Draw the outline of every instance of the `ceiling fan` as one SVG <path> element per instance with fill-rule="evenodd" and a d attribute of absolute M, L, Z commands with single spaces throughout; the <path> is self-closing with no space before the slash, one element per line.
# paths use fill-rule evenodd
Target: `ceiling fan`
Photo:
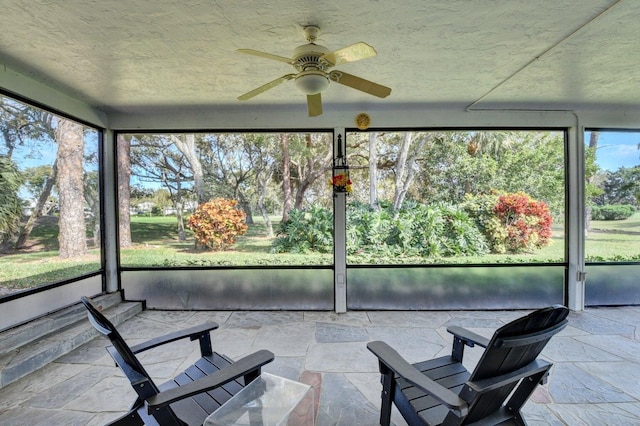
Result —
<path fill-rule="evenodd" d="M 293 66 L 297 72 L 287 74 L 242 95 L 237 100 L 248 100 L 288 80 L 295 80 L 295 84 L 298 89 L 307 95 L 308 114 L 311 118 L 322 114 L 321 92 L 325 90 L 332 81 L 381 98 L 387 97 L 391 92 L 389 88 L 353 75 L 336 70 L 329 70 L 334 66 L 375 56 L 377 53 L 373 47 L 363 42 L 359 42 L 335 51 L 331 51 L 325 47 L 314 43 L 321 32 L 317 26 L 306 26 L 304 31 L 308 44 L 302 45 L 294 49 L 292 59 L 251 49 L 237 49 L 238 52 L 283 62 Z"/>

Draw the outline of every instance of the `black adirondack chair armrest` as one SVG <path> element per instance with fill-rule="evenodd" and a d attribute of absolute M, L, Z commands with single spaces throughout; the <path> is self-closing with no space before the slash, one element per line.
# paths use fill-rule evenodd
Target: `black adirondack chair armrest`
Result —
<path fill-rule="evenodd" d="M 251 372 L 261 369 L 262 366 L 274 360 L 274 354 L 267 350 L 260 350 L 243 358 L 214 373 L 195 381 L 176 388 L 169 389 L 151 397 L 145 402 L 149 413 L 166 406 L 177 401 L 214 389 Z"/>
<path fill-rule="evenodd" d="M 536 359 L 527 365 L 517 370 L 497 376 L 481 380 L 471 381 L 467 382 L 461 392 L 461 396 L 464 396 L 466 392 L 489 392 L 524 378 L 547 372 L 551 368 L 552 364 L 544 360 Z"/>
<path fill-rule="evenodd" d="M 459 411 L 461 416 L 466 416 L 468 413 L 468 404 L 455 393 L 433 381 L 424 375 L 387 344 L 381 341 L 375 341 L 367 344 L 367 348 L 379 359 L 379 362 L 399 376 L 403 378 L 441 402 L 441 403 L 450 408 Z"/>
<path fill-rule="evenodd" d="M 459 326 L 451 326 L 447 328 L 448 332 L 452 334 L 457 338 L 463 341 L 467 346 L 472 347 L 476 344 L 484 348 L 488 346 L 490 339 L 486 338 Z"/>
<path fill-rule="evenodd" d="M 190 338 L 190 340 L 195 340 L 200 338 L 204 334 L 219 327 L 218 323 L 212 322 L 208 322 L 203 324 L 157 337 L 142 343 L 131 347 L 132 352 L 135 354 L 175 341 L 185 338 Z"/>

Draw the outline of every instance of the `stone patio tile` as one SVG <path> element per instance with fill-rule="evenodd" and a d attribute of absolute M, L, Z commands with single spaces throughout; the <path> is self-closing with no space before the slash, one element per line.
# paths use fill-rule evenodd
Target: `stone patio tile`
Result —
<path fill-rule="evenodd" d="M 550 404 L 549 409 L 555 413 L 565 424 L 573 426 L 592 426 L 601 425 L 618 426 L 637 425 L 639 421 L 638 417 L 628 411 L 621 409 L 617 404 L 567 404 L 560 407 L 555 404 Z"/>
<path fill-rule="evenodd" d="M 623 324 L 628 324 L 638 326 L 640 326 L 640 307 L 627 307 L 623 309 L 617 307 L 601 307 L 597 308 L 593 308 L 589 309 L 589 315 L 596 316 L 619 322 Z"/>
<path fill-rule="evenodd" d="M 529 402 L 524 405 L 521 411 L 524 418 L 529 426 L 566 426 L 546 405 Z"/>
<path fill-rule="evenodd" d="M 465 321 L 470 319 L 473 320 L 497 320 L 504 324 L 505 324 L 530 313 L 530 310 L 497 310 L 495 311 L 448 311 L 450 314 L 453 320 L 458 319 Z"/>
<path fill-rule="evenodd" d="M 587 373 L 596 377 L 603 381 L 608 383 L 614 387 L 619 389 L 632 396 L 640 401 L 640 366 L 636 363 L 624 361 L 622 362 L 604 362 L 582 363 L 575 363 L 576 366 Z"/>
<path fill-rule="evenodd" d="M 394 327 L 373 326 L 365 328 L 368 334 L 368 341 L 380 340 L 385 342 L 392 347 L 409 362 L 413 363 L 433 358 L 446 346 L 450 346 L 435 330 L 426 328 L 419 329 L 407 327 Z"/>
<path fill-rule="evenodd" d="M 457 312 L 452 314 L 452 318 L 444 324 L 445 328 L 449 326 L 457 326 L 469 329 L 473 327 L 474 328 L 484 328 L 492 330 L 491 335 L 497 329 L 503 326 L 506 323 L 496 317 L 475 317 L 466 315 L 460 316 Z"/>
<path fill-rule="evenodd" d="M 41 393 L 53 386 L 67 380 L 83 371 L 91 369 L 87 364 L 75 364 L 51 363 L 36 372 L 21 379 L 1 389 L 0 390 L 0 411 L 18 405 L 32 397 Z"/>
<path fill-rule="evenodd" d="M 270 312 L 242 311 L 240 312 L 233 312 L 225 323 L 225 326 L 232 327 L 245 327 L 264 326 L 277 324 L 294 323 L 299 323 L 303 321 L 303 312 L 297 312 L 284 311 Z"/>
<path fill-rule="evenodd" d="M 60 410 L 55 410 L 32 408 L 18 407 L 13 409 L 0 413 L 0 423 L 4 426 L 50 426 L 54 425 L 77 426 L 86 426 L 95 415 L 90 413 Z"/>
<path fill-rule="evenodd" d="M 638 419 L 640 419 L 640 402 L 637 402 L 633 403 L 620 403 L 612 404 L 624 411 L 626 411 L 633 415 Z"/>
<path fill-rule="evenodd" d="M 189 327 L 192 325 L 197 325 L 212 321 L 218 323 L 222 328 L 229 319 L 231 315 L 231 311 L 195 311 L 192 316 L 187 323 L 190 323 Z"/>
<path fill-rule="evenodd" d="M 353 326 L 362 326 L 372 324 L 366 312 L 349 312 L 343 313 L 310 311 L 312 312 L 304 312 L 304 321 L 317 322 L 332 323 L 345 324 Z"/>
<path fill-rule="evenodd" d="M 346 314 L 327 312 L 178 312 L 146 311 L 119 326 L 128 342 L 133 345 L 153 337 L 213 319 L 220 323 L 220 329 L 212 332 L 213 348 L 235 360 L 259 349 L 269 349 L 276 353 L 276 359 L 263 370 L 297 381 L 302 373 L 322 378 L 318 416 L 318 425 L 372 425 L 378 422 L 380 389 L 378 367 L 375 356 L 366 349 L 366 342 L 373 340 L 385 340 L 411 362 L 450 354 L 452 337 L 445 329 L 448 324 L 461 326 L 489 338 L 498 326 L 529 311 L 469 312 L 350 312 Z M 637 340 L 640 307 L 588 309 L 581 313 L 571 312 L 570 326 L 553 338 L 541 356 L 554 363 L 547 385 L 539 387 L 524 408 L 524 415 L 530 425 L 640 425 L 640 344 Z M 26 377 L 0 390 L 0 425 L 102 425 L 118 417 L 126 411 L 135 398 L 134 392 L 104 349 L 110 342 L 99 336 L 93 341 Z M 197 343 L 184 340 L 140 355 L 156 383 L 161 383 L 181 371 L 200 355 Z M 465 368 L 472 370 L 484 349 L 466 347 L 464 359 Z M 392 413 L 392 423 L 407 426 L 395 408 Z"/>
<path fill-rule="evenodd" d="M 634 398 L 606 382 L 582 370 L 570 363 L 555 363 L 551 370 L 548 386 L 549 392 L 553 400 L 557 404 L 566 404 L 566 406 L 573 404 L 589 404 L 625 402 L 634 402 Z"/>
<path fill-rule="evenodd" d="M 44 392 L 40 392 L 21 404 L 24 406 L 39 408 L 53 408 L 62 407 L 74 399 L 85 394 L 87 390 L 94 386 L 95 384 L 112 375 L 113 369 L 101 367 L 84 370 L 79 374 L 49 388 Z"/>
<path fill-rule="evenodd" d="M 214 351 L 228 356 L 234 360 L 249 354 L 260 329 L 259 327 L 245 328 L 236 328 L 224 327 L 211 332 L 212 346 Z"/>
<path fill-rule="evenodd" d="M 270 363 L 265 365 L 261 370 L 278 376 L 287 378 L 294 381 L 298 381 L 304 369 L 304 357 L 284 357 L 277 357 Z"/>
<path fill-rule="evenodd" d="M 110 423 L 120 417 L 124 413 L 102 412 L 104 413 L 99 413 L 94 416 L 85 426 L 103 426 Z"/>
<path fill-rule="evenodd" d="M 349 382 L 359 391 L 370 404 L 378 410 L 380 409 L 381 399 L 381 393 L 382 387 L 380 383 L 380 373 L 345 373 L 344 375 Z M 392 410 L 391 422 L 398 426 L 407 425 L 407 424 L 394 406 Z"/>
<path fill-rule="evenodd" d="M 320 401 L 317 417 L 317 426 L 369 426 L 377 424 L 379 416 L 378 409 L 373 407 L 342 374 L 330 373 L 324 373 Z"/>
<path fill-rule="evenodd" d="M 557 337 L 570 337 L 584 335 L 589 335 L 588 331 L 581 330 L 577 328 L 571 326 L 570 322 L 569 325 L 564 329 L 559 332 L 554 339 Z"/>
<path fill-rule="evenodd" d="M 320 343 L 354 342 L 366 342 L 368 338 L 366 330 L 360 327 L 342 324 L 335 324 L 320 322 L 316 322 L 315 340 Z"/>
<path fill-rule="evenodd" d="M 100 381 L 67 403 L 64 407 L 66 409 L 99 413 L 105 410 L 115 412 L 124 412 L 128 411 L 135 400 L 137 396 L 135 392 L 132 388 L 128 380 L 122 377 L 116 377 L 112 376 Z"/>
<path fill-rule="evenodd" d="M 448 312 L 433 312 L 411 311 L 375 311 L 367 313 L 372 325 L 400 326 L 409 327 L 422 327 L 437 328 L 441 326 L 451 319 L 451 317 Z"/>
<path fill-rule="evenodd" d="M 631 338 L 634 338 L 635 332 L 635 327 L 626 323 L 611 320 L 595 315 L 590 315 L 587 311 L 577 312 L 572 312 L 568 315 L 569 323 L 572 326 L 592 334 L 601 335 L 619 335 Z"/>
<path fill-rule="evenodd" d="M 549 342 L 542 352 L 542 357 L 554 362 L 578 362 L 601 361 L 622 361 L 623 359 L 609 352 L 602 350 L 578 340 L 580 338 L 555 336 Z"/>
<path fill-rule="evenodd" d="M 315 323 L 296 322 L 298 323 L 285 323 L 261 327 L 251 348 L 251 352 L 261 349 L 266 349 L 271 351 L 277 356 L 305 356 L 307 352 L 309 345 L 315 341 Z"/>
<path fill-rule="evenodd" d="M 627 338 L 621 338 L 616 336 L 606 335 L 589 335 L 585 336 L 579 336 L 574 339 L 589 345 L 609 352 L 627 360 L 637 363 L 640 363 L 640 342 L 636 340 Z"/>
<path fill-rule="evenodd" d="M 358 343 L 315 343 L 310 346 L 308 354 L 306 358 L 305 369 L 311 371 L 334 372 L 378 372 L 378 363 L 376 357 L 367 349 L 365 344 L 357 342 Z"/>

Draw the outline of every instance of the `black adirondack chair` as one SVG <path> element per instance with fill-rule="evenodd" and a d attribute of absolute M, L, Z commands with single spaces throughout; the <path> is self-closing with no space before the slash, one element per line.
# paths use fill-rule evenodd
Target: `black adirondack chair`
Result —
<path fill-rule="evenodd" d="M 409 425 L 527 425 L 519 411 L 537 386 L 545 381 L 552 363 L 536 359 L 552 336 L 567 326 L 568 309 L 559 305 L 538 310 L 505 325 L 496 331 L 490 340 L 459 327 L 450 327 L 446 330 L 454 336 L 452 355 L 409 365 L 397 352 L 383 341 L 369 342 L 368 349 L 378 357 L 383 386 L 380 422 L 383 426 L 389 425 L 393 402 Z M 465 345 L 472 347 L 476 345 L 486 348 L 473 372 L 469 373 L 462 364 L 463 354 Z"/>
<path fill-rule="evenodd" d="M 274 354 L 265 350 L 258 351 L 235 362 L 212 350 L 210 331 L 218 328 L 218 324 L 211 322 L 155 338 L 141 344 L 129 347 L 111 322 L 106 318 L 89 298 L 82 296 L 81 301 L 88 310 L 88 317 L 92 325 L 102 334 L 110 339 L 113 344 L 106 349 L 125 375 L 138 396 L 129 412 L 110 424 L 115 425 L 202 425 L 207 416 L 261 374 L 261 367 L 274 359 Z M 174 379 L 158 386 L 153 381 L 134 354 L 185 338 L 198 340 L 202 357 Z"/>

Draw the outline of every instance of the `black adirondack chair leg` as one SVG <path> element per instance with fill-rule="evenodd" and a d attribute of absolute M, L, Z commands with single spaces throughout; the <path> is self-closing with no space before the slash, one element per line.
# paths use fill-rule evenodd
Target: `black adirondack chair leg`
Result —
<path fill-rule="evenodd" d="M 526 402 L 532 394 L 535 389 L 543 380 L 548 374 L 548 368 L 545 371 L 522 380 L 520 385 L 514 392 L 509 400 L 505 405 L 506 407 L 515 412 L 519 412 L 520 409 Z"/>
<path fill-rule="evenodd" d="M 381 363 L 380 364 L 380 371 L 382 375 L 381 407 L 380 418 L 380 422 L 381 426 L 389 426 L 392 408 L 392 396 L 394 391 L 395 381 L 393 380 L 394 376 L 394 372 Z"/>

